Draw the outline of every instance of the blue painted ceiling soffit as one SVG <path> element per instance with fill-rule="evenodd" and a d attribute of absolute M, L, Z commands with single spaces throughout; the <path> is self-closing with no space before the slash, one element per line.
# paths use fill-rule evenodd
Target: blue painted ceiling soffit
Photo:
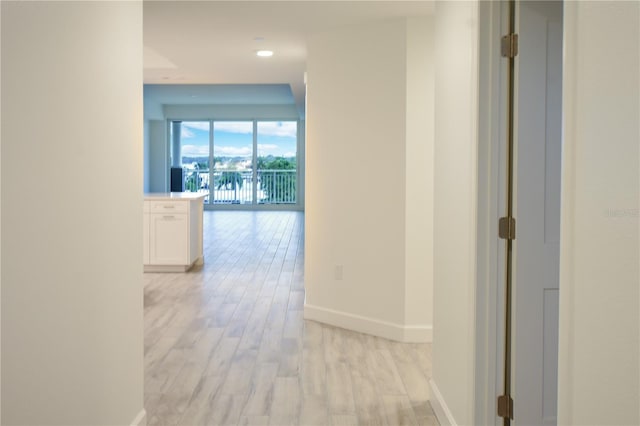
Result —
<path fill-rule="evenodd" d="M 152 102 L 164 105 L 294 105 L 295 101 L 290 86 L 286 84 L 249 84 L 227 85 L 152 85 L 144 85 L 144 96 L 145 102 Z"/>

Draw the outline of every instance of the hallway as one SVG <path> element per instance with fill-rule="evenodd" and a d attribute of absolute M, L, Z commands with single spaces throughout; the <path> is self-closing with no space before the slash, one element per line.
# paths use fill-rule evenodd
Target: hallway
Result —
<path fill-rule="evenodd" d="M 256 212 L 204 211 L 204 241 L 205 265 L 184 274 L 145 274 L 144 309 L 145 345 L 145 404 L 149 425 L 228 425 L 438 425 L 428 399 L 428 379 L 431 373 L 431 344 L 404 344 L 303 320 L 304 290 L 304 214 L 300 212 Z"/>

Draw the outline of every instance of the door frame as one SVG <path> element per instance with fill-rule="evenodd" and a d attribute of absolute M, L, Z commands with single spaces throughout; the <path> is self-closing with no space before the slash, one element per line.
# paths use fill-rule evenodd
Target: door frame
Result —
<path fill-rule="evenodd" d="M 506 145 L 508 76 L 506 60 L 501 56 L 500 45 L 501 36 L 508 33 L 508 2 L 480 2 L 479 6 L 478 145 L 478 184 L 476 292 L 475 330 L 476 334 L 475 355 L 474 419 L 476 424 L 499 426 L 504 420 L 497 415 L 497 398 L 503 391 L 505 309 L 503 297 L 505 290 L 505 248 L 503 240 L 498 238 L 498 219 L 505 214 L 506 196 Z M 514 246 L 513 273 L 515 278 L 517 250 Z M 517 186 L 514 190 L 514 211 L 517 211 Z M 519 65 L 516 61 L 516 73 L 514 77 L 517 85 Z M 517 140 L 514 146 L 514 159 L 517 158 Z M 565 168 L 562 163 L 560 176 L 564 178 Z M 513 303 L 511 318 L 515 318 L 515 303 Z M 517 175 L 517 160 L 514 164 L 514 175 Z M 517 117 L 517 100 L 513 110 Z M 516 32 L 519 25 L 516 15 Z M 563 28 L 563 40 L 567 30 Z M 513 132 L 517 132 L 517 121 Z M 516 5 L 522 0 L 516 0 Z"/>
<path fill-rule="evenodd" d="M 507 33 L 508 19 L 508 3 L 501 2 L 479 2 L 479 38 L 478 155 L 478 214 L 477 240 L 475 332 L 476 336 L 474 424 L 499 425 L 503 419 L 497 416 L 497 396 L 502 393 L 504 353 L 504 331 L 505 320 L 503 299 L 505 251 L 504 242 L 498 238 L 498 220 L 504 213 L 506 198 L 504 183 L 506 179 L 506 116 L 508 83 L 507 65 L 500 53 L 500 37 Z"/>

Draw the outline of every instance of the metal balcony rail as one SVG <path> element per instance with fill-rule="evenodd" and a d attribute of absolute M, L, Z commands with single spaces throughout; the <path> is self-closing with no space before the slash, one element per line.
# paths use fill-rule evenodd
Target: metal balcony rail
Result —
<path fill-rule="evenodd" d="M 239 171 L 229 170 L 215 170 L 211 174 L 209 169 L 192 169 L 184 168 L 184 192 L 209 192 L 209 196 L 205 199 L 205 203 L 216 204 L 254 204 L 254 192 L 257 200 L 255 204 L 295 204 L 297 200 L 297 170 L 258 170 L 256 174 L 255 191 L 254 190 L 254 178 L 252 170 L 243 170 Z M 213 180 L 212 186 L 210 183 L 212 176 Z"/>

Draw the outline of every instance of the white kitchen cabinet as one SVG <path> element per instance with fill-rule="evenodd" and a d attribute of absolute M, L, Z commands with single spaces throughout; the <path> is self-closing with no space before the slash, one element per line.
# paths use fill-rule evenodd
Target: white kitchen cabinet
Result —
<path fill-rule="evenodd" d="M 144 271 L 149 272 L 180 272 L 185 271 L 195 264 L 203 264 L 202 236 L 203 202 L 206 194 L 190 193 L 171 193 L 167 194 L 146 194 L 145 199 L 143 213 L 144 238 L 143 243 Z"/>
<path fill-rule="evenodd" d="M 147 265 L 150 264 L 150 246 L 149 248 L 150 227 L 149 206 L 150 202 L 144 200 L 143 217 L 143 265 Z"/>
<path fill-rule="evenodd" d="M 188 214 L 184 213 L 163 214 L 161 213 L 152 213 L 149 215 L 150 221 L 149 243 L 150 249 L 150 264 L 155 265 L 190 265 L 189 258 L 189 229 Z"/>

